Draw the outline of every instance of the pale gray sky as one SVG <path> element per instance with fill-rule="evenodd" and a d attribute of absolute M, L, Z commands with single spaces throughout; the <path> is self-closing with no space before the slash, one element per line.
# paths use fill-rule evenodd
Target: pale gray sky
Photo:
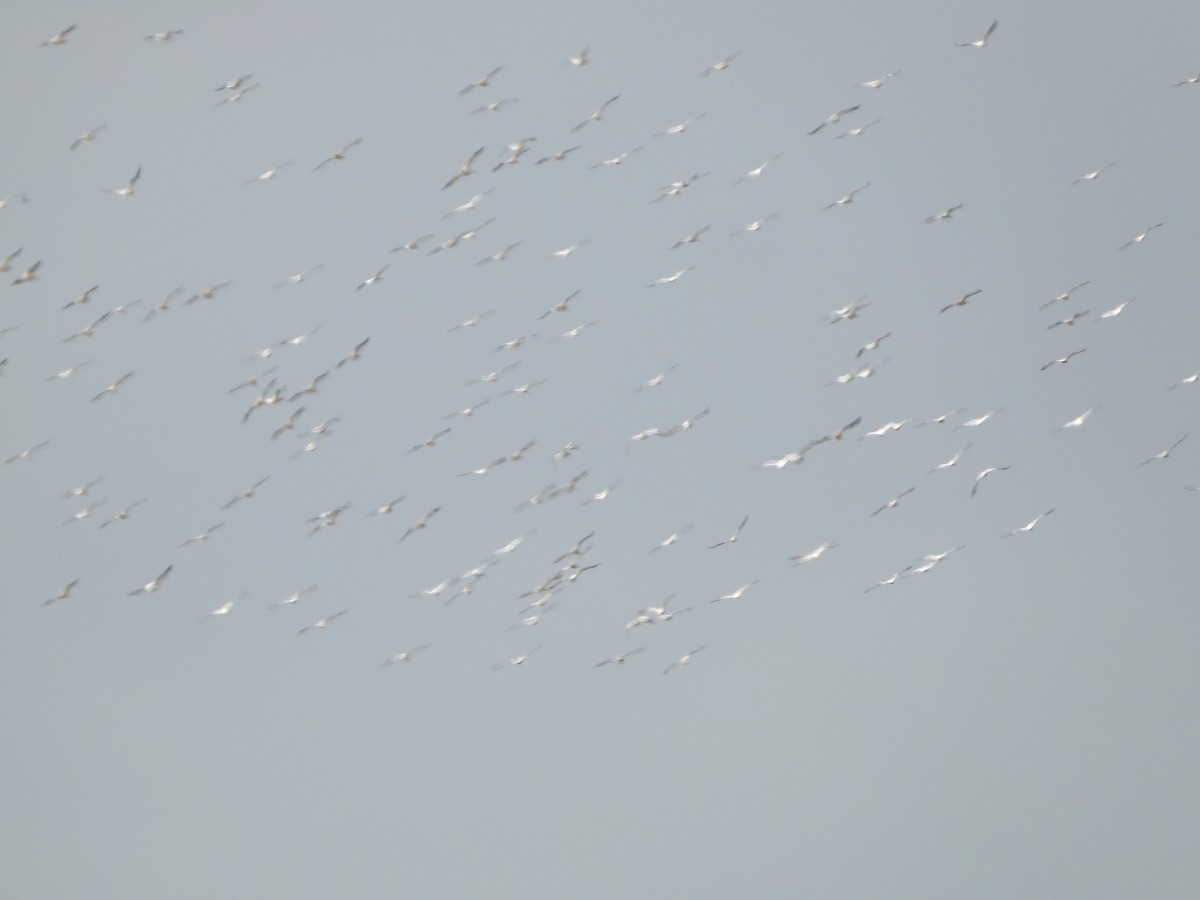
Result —
<path fill-rule="evenodd" d="M 117 10 L 53 1 L 9 9 L 3 39 L 0 260 L 21 249 L 0 283 L 0 440 L 4 593 L 0 893 L 19 898 L 639 897 L 1190 898 L 1198 879 L 1195 534 L 1200 498 L 1200 383 L 1175 385 L 1200 370 L 1194 278 L 1200 90 L 1196 10 L 1184 4 L 856 3 L 823 10 L 750 2 L 702 11 L 677 3 L 511 4 L 122 3 Z M 522 625 L 529 590 L 559 578 L 538 625 Z M 762 467 L 860 417 L 862 423 L 787 466 Z M 677 619 L 625 627 L 669 595 Z M 585 472 L 574 490 L 518 510 L 518 505 Z M 271 379 L 285 399 L 242 417 Z M 576 572 L 555 561 L 592 531 Z M 833 323 L 828 313 L 866 297 L 858 316 Z M 528 137 L 530 150 L 507 167 L 505 145 Z M 441 188 L 480 146 L 473 174 Z M 466 476 L 533 441 L 521 459 Z M 216 87 L 249 74 L 244 99 Z M 309 453 L 307 430 L 338 417 Z M 348 503 L 332 528 L 309 520 Z M 171 565 L 160 590 L 129 597 Z M 464 384 L 515 362 L 495 383 Z M 132 196 L 112 195 L 141 167 Z M 573 129 L 613 96 L 601 120 Z M 500 66 L 487 87 L 458 91 Z M 222 507 L 264 477 L 253 498 Z M 834 111 L 860 107 L 809 136 Z M 428 233 L 418 251 L 389 251 Z M 40 45 L 74 22 L 64 44 Z"/>

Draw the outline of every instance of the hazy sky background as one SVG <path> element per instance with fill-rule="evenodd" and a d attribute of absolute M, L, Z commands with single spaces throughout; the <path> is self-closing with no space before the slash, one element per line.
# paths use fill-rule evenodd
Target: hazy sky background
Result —
<path fill-rule="evenodd" d="M 0 261 L 19 248 L 0 290 L 0 460 L 45 447 L 0 466 L 3 589 L 0 894 L 16 898 L 646 897 L 1189 898 L 1198 884 L 1195 537 L 1200 496 L 1200 383 L 1175 385 L 1200 370 L 1196 269 L 1200 87 L 1199 11 L 1193 4 L 971 3 L 726 4 L 610 4 L 128 3 L 106 7 L 50 2 L 11 7 L 1 41 Z M 570 560 L 554 561 L 592 531 L 576 582 L 561 581 L 538 625 L 521 624 L 531 592 Z M 782 469 L 762 466 L 860 417 L 861 424 Z M 326 371 L 317 392 L 245 413 L 272 378 L 288 399 Z M 625 624 L 669 596 L 678 618 L 628 629 Z M 575 489 L 518 511 L 519 504 L 584 472 Z M 482 476 L 459 476 L 533 442 L 531 449 Z M 516 164 L 491 171 L 521 138 L 537 138 Z M 630 438 L 706 412 L 670 437 Z M 866 297 L 857 319 L 831 322 L 829 312 Z M 253 73 L 242 101 L 216 86 Z M 475 173 L 441 187 L 481 145 Z M 171 565 L 160 591 L 128 596 Z M 333 528 L 309 520 L 348 502 Z M 614 95 L 602 121 L 570 130 Z M 464 384 L 517 361 L 496 383 Z M 500 65 L 489 87 L 457 92 Z M 810 137 L 831 112 L 862 106 Z M 821 208 L 869 182 L 850 205 Z M 133 196 L 112 195 L 142 168 Z M 475 238 L 429 251 L 486 222 Z M 74 22 L 64 45 L 39 45 Z M 314 167 L 359 137 L 345 159 Z M 881 89 L 854 86 L 899 70 Z M 36 281 L 10 283 L 39 259 Z M 270 437 L 301 406 L 294 431 Z M 567 311 L 539 317 L 577 289 Z M 811 563 L 788 559 L 834 543 Z M 428 643 L 410 662 L 380 663 Z M 427 528 L 398 539 L 435 506 Z M 738 50 L 726 71 L 699 73 Z M 223 506 L 264 477 L 253 498 Z M 504 261 L 475 264 L 519 241 Z M 276 179 L 246 183 L 286 160 Z M 703 175 L 657 203 L 666 186 Z M 877 375 L 832 383 L 873 364 Z M 336 416 L 328 437 L 305 432 Z M 418 251 L 389 251 L 429 233 Z M 320 264 L 303 283 L 272 287 Z M 476 209 L 447 215 L 484 190 Z M 754 581 L 740 599 L 710 602 Z"/>

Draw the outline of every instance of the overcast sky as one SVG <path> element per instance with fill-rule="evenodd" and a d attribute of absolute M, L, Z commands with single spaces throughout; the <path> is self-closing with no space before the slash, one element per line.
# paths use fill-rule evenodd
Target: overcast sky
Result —
<path fill-rule="evenodd" d="M 0 894 L 23 898 L 638 897 L 1189 898 L 1198 880 L 1195 531 L 1200 510 L 1200 318 L 1194 289 L 1200 131 L 1200 12 L 1185 4 L 1013 3 L 731 4 L 702 11 L 680 3 L 522 4 L 228 3 L 21 4 L 7 11 L 2 53 L 0 171 L 0 480 L 3 584 Z"/>

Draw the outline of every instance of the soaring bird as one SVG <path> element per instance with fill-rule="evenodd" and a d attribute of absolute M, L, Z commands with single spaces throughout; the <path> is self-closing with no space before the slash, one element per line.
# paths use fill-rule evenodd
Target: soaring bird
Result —
<path fill-rule="evenodd" d="M 995 20 L 987 29 L 982 38 L 975 41 L 964 43 L 957 43 L 956 46 L 964 47 L 985 48 L 988 44 L 988 40 L 995 31 L 998 25 L 998 20 Z"/>

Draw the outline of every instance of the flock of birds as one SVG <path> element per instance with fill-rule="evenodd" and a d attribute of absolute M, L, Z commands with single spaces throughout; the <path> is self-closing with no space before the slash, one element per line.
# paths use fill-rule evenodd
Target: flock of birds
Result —
<path fill-rule="evenodd" d="M 314 366 L 289 386 L 283 374 L 283 353 L 296 360 L 321 327 L 264 346 L 249 359 L 260 368 L 247 378 L 240 372 L 227 394 L 242 405 L 229 417 L 252 441 L 288 442 L 292 449 L 275 454 L 276 467 L 212 508 L 212 521 L 197 522 L 195 533 L 178 535 L 179 573 L 173 558 L 150 565 L 144 575 L 134 574 L 125 593 L 133 598 L 187 590 L 187 579 L 195 579 L 193 594 L 203 594 L 203 569 L 188 556 L 204 552 L 219 554 L 220 532 L 244 507 L 285 480 L 295 488 L 307 478 L 297 460 L 315 458 L 346 424 L 339 410 L 320 406 L 330 383 L 355 377 L 350 367 L 370 367 L 374 335 L 365 335 L 326 368 Z M 455 201 L 441 218 L 389 251 L 402 257 L 447 255 L 500 228 L 503 213 L 481 218 L 467 229 L 452 225 L 458 217 L 482 214 L 509 167 L 577 166 L 577 156 L 592 149 L 581 141 L 609 126 L 626 100 L 617 92 L 562 130 L 563 146 L 527 159 L 538 139 L 529 136 L 505 143 L 489 164 L 487 142 L 465 154 L 431 185 L 446 192 L 483 181 L 478 191 Z M 141 327 L 170 312 L 179 298 L 186 307 L 210 303 L 236 288 L 229 279 L 193 293 L 177 287 L 148 309 L 133 311 L 143 301 L 130 301 L 76 323 L 76 308 L 94 307 L 96 294 L 113 292 L 96 284 L 73 297 L 63 296 L 54 314 L 46 311 L 53 297 L 43 292 L 37 308 L 18 304 L 43 279 L 60 289 L 54 273 L 55 247 L 0 247 L 0 272 L 10 273 L 5 316 L 22 311 L 29 321 L 70 320 L 60 340 L 63 347 L 104 346 L 100 333 L 116 327 Z M 476 375 L 460 383 L 472 395 L 460 409 L 450 411 L 400 457 L 439 454 L 443 441 L 471 427 L 472 446 L 487 444 L 486 419 L 491 404 L 516 403 L 555 379 L 553 371 L 527 380 L 512 373 L 522 371 L 524 350 L 536 341 L 585 341 L 601 319 L 588 316 L 548 337 L 531 332 L 505 339 L 497 334 Z M 642 600 L 613 615 L 612 641 L 625 648 L 590 663 L 597 667 L 635 666 L 644 651 L 659 656 L 658 671 L 665 675 L 689 666 L 709 644 L 670 647 L 670 623 L 684 615 L 700 619 L 708 606 L 747 603 L 760 579 L 755 577 L 733 590 L 677 607 L 674 594 L 662 600 Z M 571 603 L 574 585 L 604 565 L 596 550 L 602 536 L 596 528 L 550 549 L 528 588 L 514 597 L 487 595 L 487 603 L 511 603 L 516 614 L 509 631 L 526 634 L 532 629 L 554 635 L 554 622 Z M 333 529 L 361 529 L 394 516 L 405 520 L 394 536 L 397 545 L 436 540 L 442 503 L 420 508 L 420 515 L 406 516 L 406 495 L 386 499 L 357 497 L 313 514 L 297 527 L 298 555 L 319 554 L 323 534 Z M 881 440 L 904 429 L 928 427 L 954 432 L 981 429 L 1004 410 L 968 414 L 964 408 L 933 416 L 897 418 L 868 429 L 861 415 L 788 451 L 753 464 L 757 469 L 778 471 L 798 466 L 813 454 L 831 453 L 850 440 Z M 556 478 L 506 509 L 474 511 L 506 531 L 532 509 L 567 502 L 590 508 L 620 495 L 624 474 L 616 471 L 605 486 L 584 490 L 592 468 L 616 468 L 622 460 L 595 458 L 566 478 Z M 547 512 L 541 521 L 466 567 L 406 596 L 402 602 L 466 603 L 496 567 L 518 554 L 532 553 L 525 545 L 537 533 L 561 534 L 563 527 Z M 61 526 L 79 529 L 90 524 L 108 534 L 154 507 L 154 483 L 144 484 L 144 494 L 112 511 L 101 474 L 62 491 L 62 498 L 75 504 Z M 555 467 L 586 451 L 572 442 L 545 454 L 536 437 L 497 455 L 482 453 L 479 466 L 451 474 L 455 479 L 481 479 L 541 454 Z M 623 437 L 625 468 L 632 471 L 637 457 L 628 454 L 641 442 L 683 440 L 693 428 L 720 428 L 720 410 L 705 405 L 686 418 L 646 428 Z M 250 187 L 293 177 L 287 170 L 306 167 L 310 177 L 328 177 L 332 168 L 355 165 L 361 136 L 307 166 L 289 158 L 244 181 Z M 500 64 L 456 91 L 481 105 L 461 110 L 471 116 L 504 116 L 520 99 L 494 95 L 503 83 L 506 68 Z M 819 139 L 840 127 L 833 139 L 861 138 L 882 119 L 865 120 L 865 101 L 833 112 L 799 134 L 799 140 Z M 587 165 L 585 171 L 632 165 L 635 155 L 678 139 L 709 116 L 699 111 L 649 136 L 652 140 Z M 890 330 L 865 342 L 855 351 L 853 367 L 826 383 L 830 389 L 875 377 L 887 360 L 877 357 L 882 345 L 894 337 Z M 52 464 L 55 445 L 70 438 L 55 433 L 5 453 L 5 476 L 17 479 L 20 466 Z M 928 573 L 964 546 L 924 554 L 885 576 L 855 589 L 870 593 Z M 999 490 L 1018 474 L 1004 460 L 986 460 L 961 493 L 967 500 Z M 280 628 L 308 640 L 356 615 L 355 607 L 335 605 Z M 428 336 L 430 340 L 458 340 L 459 333 L 484 333 L 517 315 L 490 308 L 457 322 L 447 321 L 443 334 Z M 1043 327 L 1058 334 L 1078 335 L 1081 321 L 1110 322 L 1127 311 L 1131 298 L 1093 315 L 1090 309 L 1074 309 Z M 80 402 L 115 405 L 140 375 L 134 364 L 106 384 L 102 378 L 85 390 Z M 153 191 L 153 170 L 135 162 L 127 183 L 102 189 L 121 202 L 138 203 L 142 191 Z M 570 316 L 587 301 L 583 286 L 554 301 L 529 319 L 537 328 Z M 47 606 L 77 602 L 101 602 L 107 598 L 87 594 L 88 574 L 83 571 L 40 600 Z M 216 108 L 239 103 L 261 84 L 248 73 L 204 88 L 219 96 Z M 872 303 L 863 298 L 830 311 L 825 320 L 837 335 L 871 317 Z M 730 515 L 728 524 L 737 523 L 727 537 L 704 544 L 707 553 L 732 553 L 732 546 L 755 539 L 751 514 Z M 936 318 L 970 315 L 974 306 L 989 300 L 982 286 L 930 306 Z M 98 351 L 38 380 L 64 383 L 117 363 Z M 316 602 L 310 595 L 337 594 L 337 588 L 312 584 L 254 611 L 307 609 Z M 438 651 L 437 643 L 417 637 L 376 663 L 386 669 Z M 666 184 L 648 204 L 665 203 L 718 176 L 699 171 Z M 497 655 L 496 670 L 536 664 L 542 644 L 528 639 L 518 652 Z M 964 463 L 976 442 L 967 440 L 943 461 L 912 475 L 941 478 Z M 392 276 L 391 260 L 345 289 L 352 296 L 382 290 Z M 672 255 L 698 252 L 695 247 L 710 240 L 712 224 L 703 224 L 664 247 Z M 241 592 L 196 618 L 193 610 L 182 621 L 225 619 L 242 612 L 248 592 Z M 813 212 L 846 215 L 873 183 L 867 180 Z M 495 268 L 517 257 L 526 242 L 516 239 L 467 264 Z M 678 290 L 700 263 L 688 262 L 643 285 L 649 288 Z M 772 167 L 788 154 L 782 150 L 727 183 L 732 187 L 770 179 Z M 117 131 L 98 124 L 63 148 L 77 154 L 98 141 L 120 141 Z M 731 78 L 742 55 L 737 51 L 688 76 L 706 79 Z M 831 538 L 786 560 L 793 566 L 812 566 L 843 543 Z M 897 516 L 905 500 L 919 488 L 914 481 L 864 517 Z M 319 264 L 278 281 L 262 280 L 275 291 L 294 291 L 325 268 Z M 783 213 L 776 210 L 726 234 L 743 240 L 777 224 Z M 672 363 L 641 383 L 627 388 L 631 396 L 664 388 L 679 364 Z M 87 39 L 73 24 L 42 42 L 53 52 L 70 52 L 69 44 Z M 690 523 L 640 551 L 654 560 L 687 537 Z M 1040 366 L 1043 372 L 1070 364 L 1088 349 L 1082 339 Z M 1185 427 L 1169 445 L 1136 464 L 1137 468 L 1166 462 L 1190 435 Z M 967 204 L 962 201 L 924 218 L 926 226 L 949 228 Z M 1040 309 L 1064 308 L 1091 284 L 1086 280 L 1044 302 Z M 585 237 L 541 255 L 543 260 L 562 261 L 589 247 Z M 872 96 L 902 77 L 899 69 L 854 86 Z M 1019 538 L 1034 531 L 1055 509 L 1049 508 L 998 537 Z M 0 200 L 0 209 L 12 215 L 39 198 L 18 192 Z M 1159 221 L 1110 251 L 1134 251 L 1165 224 Z M 986 52 L 999 27 L 993 21 L 978 38 L 956 46 Z M 0 353 L 7 342 L 20 342 L 24 322 L 0 323 Z M 1058 430 L 1083 429 L 1100 407 L 1094 405 L 1063 423 Z M 1117 164 L 1109 163 L 1079 177 L 1074 183 L 1089 188 Z M 567 57 L 562 64 L 578 69 L 593 64 L 591 47 Z M 145 40 L 162 45 L 185 37 L 181 29 L 147 35 Z M 1200 382 L 1200 370 L 1163 388 L 1187 388 Z M 537 415 L 518 411 L 535 428 L 555 412 L 542 409 Z M 20 219 L 4 222 L 4 234 L 20 233 Z M 719 535 L 726 526 L 718 514 L 707 525 Z M 1200 86 L 1199 75 L 1178 82 L 1177 87 Z M 9 374 L 9 358 L 0 358 L 0 375 Z M 617 544 L 626 538 L 613 533 L 604 538 Z M 262 433 L 253 431 L 262 419 L 269 419 Z M 10 427 L 7 441 L 20 431 Z M 635 643 L 643 634 L 654 639 Z M 19 365 L 35 365 L 27 357 Z M 1183 487 L 1200 492 L 1198 484 Z"/>

